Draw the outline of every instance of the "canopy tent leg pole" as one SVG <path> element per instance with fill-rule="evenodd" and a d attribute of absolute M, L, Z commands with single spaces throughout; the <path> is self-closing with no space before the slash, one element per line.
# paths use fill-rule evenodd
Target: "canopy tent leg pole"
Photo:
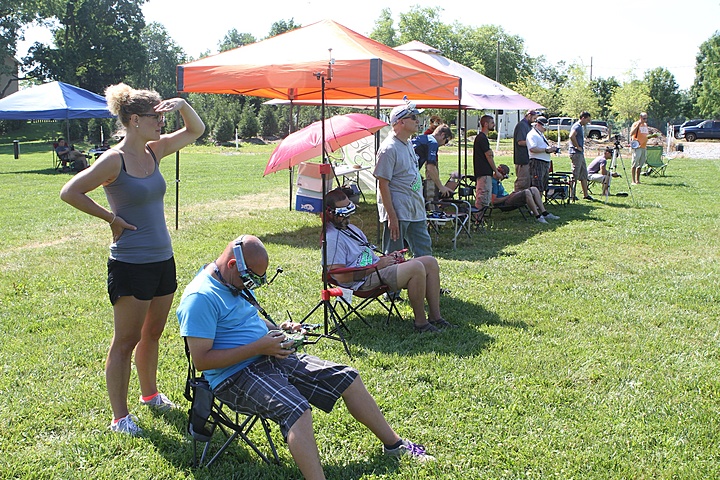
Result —
<path fill-rule="evenodd" d="M 321 299 L 316 305 L 303 319 L 302 323 L 322 305 L 324 330 L 320 336 L 333 340 L 340 341 L 349 357 L 353 358 L 342 332 L 343 324 L 339 320 L 331 301 L 331 295 L 327 281 L 327 245 L 326 241 L 327 225 L 327 215 L 321 214 L 322 225 L 321 242 L 322 264 L 322 282 Z M 325 207 L 327 179 L 328 175 L 334 172 L 329 162 L 326 141 L 325 118 L 325 83 L 332 80 L 332 58 L 328 66 L 327 76 L 322 72 L 313 74 L 321 81 L 321 122 L 322 164 L 320 168 L 321 175 L 322 201 L 323 212 Z M 330 323 L 332 320 L 332 328 Z"/>
<path fill-rule="evenodd" d="M 175 229 L 178 230 L 179 228 L 179 188 L 180 178 L 179 174 L 180 158 L 180 152 L 179 149 L 176 153 L 176 165 L 175 182 L 175 197 L 176 195 L 175 204 Z"/>
<path fill-rule="evenodd" d="M 290 166 L 289 171 L 289 211 L 293 210 L 292 198 L 293 190 L 293 168 L 294 167 Z M 290 103 L 289 114 L 289 134 L 293 133 L 293 102 L 291 99 Z"/>

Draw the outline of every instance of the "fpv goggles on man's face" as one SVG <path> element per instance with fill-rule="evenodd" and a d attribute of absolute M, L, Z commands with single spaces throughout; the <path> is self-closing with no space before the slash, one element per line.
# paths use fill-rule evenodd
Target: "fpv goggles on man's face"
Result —
<path fill-rule="evenodd" d="M 262 286 L 271 284 L 277 276 L 283 269 L 278 268 L 277 272 L 273 278 L 268 282 L 266 274 L 260 275 L 257 274 L 247 267 L 242 250 L 243 236 L 235 244 L 233 251 L 236 261 L 236 263 L 240 278 L 245 288 L 251 290 L 262 287 Z"/>
<path fill-rule="evenodd" d="M 336 207 L 331 210 L 334 215 L 340 217 L 347 217 L 355 213 L 356 209 L 356 206 L 351 200 L 350 203 L 343 207 Z"/>

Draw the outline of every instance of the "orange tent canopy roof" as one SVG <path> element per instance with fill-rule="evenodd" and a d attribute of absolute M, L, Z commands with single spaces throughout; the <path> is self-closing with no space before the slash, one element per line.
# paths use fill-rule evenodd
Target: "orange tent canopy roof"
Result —
<path fill-rule="evenodd" d="M 261 41 L 178 66 L 177 71 L 178 92 L 237 94 L 291 100 L 321 99 L 321 75 L 325 76 L 325 99 L 342 98 L 373 99 L 377 97 L 399 99 L 408 94 L 411 100 L 434 99 L 457 100 L 460 93 L 460 78 L 437 70 L 330 20 L 325 20 Z"/>

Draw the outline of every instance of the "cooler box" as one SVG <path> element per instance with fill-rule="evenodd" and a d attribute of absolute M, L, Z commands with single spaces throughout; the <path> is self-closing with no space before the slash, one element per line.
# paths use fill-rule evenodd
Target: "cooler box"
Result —
<path fill-rule="evenodd" d="M 322 164 L 316 163 L 309 163 L 303 162 L 298 165 L 298 176 L 304 176 L 319 179 L 321 178 L 320 168 Z M 333 168 L 330 165 L 329 172 L 326 176 L 327 179 L 331 181 L 334 176 Z"/>
<path fill-rule="evenodd" d="M 304 175 L 298 175 L 297 180 L 297 186 L 307 190 L 310 190 L 318 193 L 322 191 L 322 179 L 308 176 Z M 328 175 L 326 178 L 326 191 L 332 190 L 333 186 L 333 181 L 332 177 Z"/>
<path fill-rule="evenodd" d="M 309 190 L 302 188 L 298 188 L 296 195 L 296 210 L 311 213 L 321 213 L 323 200 L 320 192 Z"/>

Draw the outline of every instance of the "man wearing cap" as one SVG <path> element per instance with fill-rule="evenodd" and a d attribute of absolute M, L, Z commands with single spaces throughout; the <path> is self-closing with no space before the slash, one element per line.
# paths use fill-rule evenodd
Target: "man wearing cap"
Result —
<path fill-rule="evenodd" d="M 542 201 L 542 197 L 538 189 L 533 186 L 527 189 L 516 191 L 510 194 L 506 192 L 502 184 L 502 180 L 508 178 L 509 168 L 505 163 L 498 166 L 498 175 L 492 177 L 492 204 L 497 207 L 507 206 L 508 207 L 518 207 L 523 205 L 527 206 L 531 214 L 535 216 L 537 222 L 546 224 L 548 220 L 559 220 L 559 217 L 548 212 L 545 207 Z"/>
<path fill-rule="evenodd" d="M 589 195 L 588 188 L 588 172 L 586 162 L 584 155 L 584 127 L 591 121 L 591 116 L 589 112 L 585 111 L 580 114 L 580 118 L 571 127 L 569 138 L 569 150 L 573 173 L 573 177 L 575 182 L 579 181 L 581 185 L 583 193 L 583 198 L 590 201 L 595 200 Z"/>
<path fill-rule="evenodd" d="M 543 116 L 538 116 L 526 138 L 526 145 L 530 161 L 529 166 L 529 170 L 531 178 L 531 185 L 537 188 L 543 195 L 547 189 L 551 158 L 549 154 L 557 152 L 557 148 L 550 145 L 544 134 L 548 120 Z"/>
<path fill-rule="evenodd" d="M 526 137 L 532 128 L 532 124 L 541 112 L 534 110 L 528 110 L 524 117 L 519 121 L 514 130 L 513 156 L 516 175 L 516 179 L 514 185 L 514 190 L 517 191 L 530 188 L 531 184 L 531 177 L 529 171 L 529 163 L 530 161 L 526 144 Z"/>
<path fill-rule="evenodd" d="M 425 202 L 422 190 L 422 181 L 417 164 L 417 158 L 410 137 L 417 132 L 419 123 L 417 116 L 421 113 L 412 102 L 406 102 L 392 109 L 390 119 L 392 130 L 381 144 L 377 154 L 377 162 L 373 173 L 378 181 L 378 190 L 377 203 L 380 222 L 384 225 L 382 241 L 384 253 L 402 250 L 406 241 L 413 256 L 418 257 L 432 254 L 431 238 L 427 228 Z"/>
<path fill-rule="evenodd" d="M 418 169 L 422 169 L 423 165 L 425 165 L 426 178 L 424 182 L 424 196 L 426 201 L 437 200 L 441 197 L 449 196 L 453 191 L 441 183 L 439 172 L 438 165 L 438 157 L 439 147 L 448 143 L 453 137 L 452 133 L 449 126 L 445 124 L 441 124 L 435 128 L 432 134 L 428 135 L 427 134 L 419 135 L 412 140 L 413 147 L 418 159 Z"/>
<path fill-rule="evenodd" d="M 642 112 L 639 119 L 631 125 L 630 136 L 631 140 L 638 142 L 637 147 L 632 148 L 632 168 L 631 170 L 632 184 L 640 184 L 640 173 L 642 168 L 646 161 L 647 155 L 647 145 L 649 130 L 647 123 L 647 113 Z"/>
<path fill-rule="evenodd" d="M 480 210 L 490 205 L 491 201 L 492 185 L 492 179 L 493 175 L 497 174 L 497 168 L 494 162 L 494 153 L 490 147 L 487 134 L 495 129 L 495 123 L 493 117 L 489 115 L 483 115 L 480 120 L 481 130 L 477 135 L 474 141 L 473 148 L 473 154 L 474 174 L 476 182 L 475 203 L 476 208 Z"/>

